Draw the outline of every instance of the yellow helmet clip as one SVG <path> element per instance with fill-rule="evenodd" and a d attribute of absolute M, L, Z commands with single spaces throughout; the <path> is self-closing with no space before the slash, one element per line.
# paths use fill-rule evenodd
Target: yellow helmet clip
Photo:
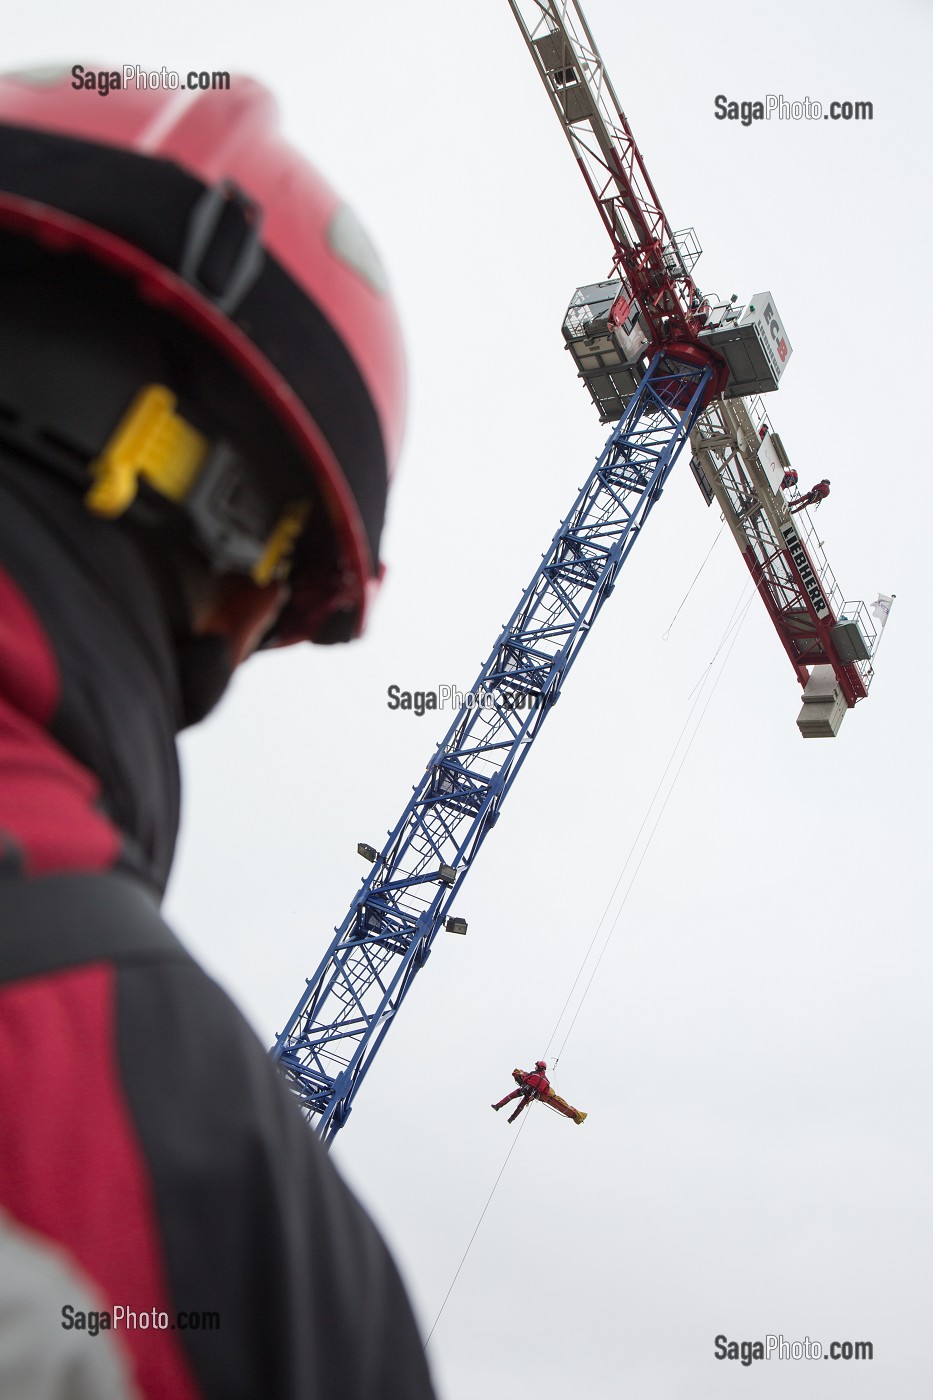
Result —
<path fill-rule="evenodd" d="M 175 503 L 185 498 L 207 454 L 209 446 L 207 439 L 175 412 L 176 397 L 163 385 L 149 385 L 138 393 L 99 456 L 90 466 L 93 483 L 85 498 L 88 508 L 96 514 L 108 518 L 118 518 L 131 506 L 136 497 L 140 478 L 144 479 L 163 496 Z"/>

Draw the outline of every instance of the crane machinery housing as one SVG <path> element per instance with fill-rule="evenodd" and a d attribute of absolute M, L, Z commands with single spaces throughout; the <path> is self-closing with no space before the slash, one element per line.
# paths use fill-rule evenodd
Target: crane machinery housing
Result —
<path fill-rule="evenodd" d="M 382 849 L 358 847 L 372 867 L 272 1050 L 319 1135 L 328 1143 L 347 1121 L 353 1099 L 441 927 L 464 934 L 466 922 L 449 911 L 526 757 L 681 452 L 689 443 L 691 467 L 707 503 L 717 502 L 804 691 L 798 726 L 805 737 L 834 737 L 847 710 L 868 694 L 876 633 L 864 603 L 844 601 L 810 525 L 783 445 L 760 397 L 777 390 L 792 349 L 771 292 L 755 293 L 744 306 L 703 296 L 692 277 L 701 250 L 692 229 L 674 231 L 668 222 L 577 0 L 508 0 L 609 236 L 613 252 L 609 278 L 576 289 L 562 323 L 565 343 L 603 422 L 614 424 L 604 448 Z"/>

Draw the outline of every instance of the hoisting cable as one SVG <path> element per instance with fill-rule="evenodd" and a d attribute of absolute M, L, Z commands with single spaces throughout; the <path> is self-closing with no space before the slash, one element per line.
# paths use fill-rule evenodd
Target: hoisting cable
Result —
<path fill-rule="evenodd" d="M 710 704 L 751 602 L 749 598 L 736 627 L 735 634 L 704 705 L 649 835 L 644 848 L 635 867 L 621 903 L 614 917 L 570 1023 L 552 1066 L 556 1066 L 566 1046 L 626 904 L 642 864 L 647 856 L 652 840 L 673 792 L 676 782 L 689 754 L 703 718 Z M 651 805 L 657 797 L 656 792 Z"/>
<path fill-rule="evenodd" d="M 698 579 L 710 557 L 725 525 L 725 519 L 723 518 L 720 528 L 713 540 L 711 545 L 688 589 L 676 610 L 666 630 L 662 635 L 662 640 L 666 642 L 679 614 L 690 595 Z"/>
<path fill-rule="evenodd" d="M 746 600 L 744 608 L 740 616 L 736 617 L 742 600 L 741 596 L 735 607 L 731 617 L 717 648 L 699 679 L 686 698 L 689 699 L 704 686 L 710 671 L 733 630 L 741 627 L 751 602 L 751 596 Z"/>
<path fill-rule="evenodd" d="M 704 673 L 689 694 L 688 699 L 696 696 L 672 748 L 670 755 L 630 847 L 624 863 L 575 976 L 545 1049 L 546 1057 L 586 967 L 601 930 L 654 808 L 701 697 L 713 666 L 731 632 L 735 629 L 733 638 L 703 710 L 696 725 L 680 764 L 672 780 L 668 793 L 631 880 L 622 904 L 610 928 L 607 943 L 623 908 L 661 816 L 673 790 L 676 781 L 725 666 L 751 602 L 751 596 L 745 600 L 745 607 L 737 618 L 747 588 L 746 584 L 733 610 L 722 637 Z M 566 1043 L 566 1037 L 552 1066 L 556 1065 Z M 584 1000 L 592 979 L 592 975 L 582 995 Z"/>
<path fill-rule="evenodd" d="M 749 597 L 734 627 L 734 621 L 742 602 L 745 590 L 734 608 L 728 625 L 699 685 L 700 693 L 694 701 L 634 839 L 622 869 L 582 961 L 548 1042 L 548 1049 L 559 1028 L 702 693 L 710 671 L 730 632 L 735 631 L 554 1062 L 555 1066 L 564 1050 L 739 633 L 751 602 Z M 426 1350 L 436 1329 L 517 1144 L 528 1117 L 523 1116 L 444 1297 L 424 1344 Z"/>
<path fill-rule="evenodd" d="M 475 1227 L 471 1235 L 446 1294 L 445 1295 L 424 1345 L 426 1349 L 436 1328 L 468 1255 L 501 1179 L 527 1120 L 527 1114 L 523 1116 Z"/>

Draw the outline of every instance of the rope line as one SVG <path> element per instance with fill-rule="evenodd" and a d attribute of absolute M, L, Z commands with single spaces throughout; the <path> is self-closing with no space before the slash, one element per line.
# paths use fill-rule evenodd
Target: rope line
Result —
<path fill-rule="evenodd" d="M 592 938 L 584 954 L 570 989 L 558 1015 L 557 1020 L 546 1045 L 545 1054 L 546 1059 L 551 1045 L 557 1036 L 561 1023 L 571 1002 L 601 930 L 631 861 L 643 832 L 650 818 L 653 809 L 677 754 L 678 749 L 689 726 L 693 715 L 702 695 L 702 690 L 709 676 L 711 670 L 734 626 L 740 627 L 751 601 L 751 596 L 747 599 L 744 610 L 736 625 L 736 615 L 739 611 L 747 589 L 751 585 L 745 585 L 733 609 L 721 639 L 704 673 L 688 695 L 688 700 L 696 694 L 696 698 L 688 711 L 687 716 L 672 748 L 670 755 L 637 831 L 633 839 L 624 863 L 598 922 Z M 679 767 L 673 778 L 670 791 L 672 791 L 680 770 Z M 629 891 L 641 864 L 641 859 L 639 865 L 634 872 L 629 887 Z M 563 1051 L 563 1044 L 555 1060 L 554 1065 L 558 1062 Z M 719 672 L 720 677 L 728 658 L 728 653 Z M 617 914 L 610 931 L 610 936 L 618 918 Z M 653 828 L 648 840 L 649 845 L 655 828 Z M 645 850 L 641 858 L 643 860 L 648 848 L 647 844 Z M 728 651 L 731 651 L 735 637 Z M 739 635 L 736 630 L 735 636 Z"/>
<path fill-rule="evenodd" d="M 554 1062 L 555 1067 L 561 1057 L 579 1016 L 595 977 L 629 897 L 640 869 L 650 849 L 653 838 L 674 790 L 678 778 L 695 740 L 704 716 L 711 702 L 732 650 L 751 602 L 750 597 L 743 611 L 731 643 L 701 712 L 674 776 L 635 868 L 618 910 L 610 926 L 602 947 L 587 981 L 577 1007 Z"/>
<path fill-rule="evenodd" d="M 690 709 L 622 867 L 547 1044 L 545 1055 L 555 1037 L 588 961 L 653 808 L 701 697 L 710 672 L 730 633 L 734 633 L 726 653 L 646 841 L 620 905 L 612 921 L 554 1062 L 556 1066 L 569 1040 L 638 874 L 691 749 L 737 639 L 751 602 L 750 596 L 736 621 L 744 591 L 735 606 L 722 638 L 701 680 L 691 693 L 699 692 Z M 466 1261 L 527 1121 L 527 1111 L 521 1120 L 424 1343 L 427 1349 Z"/>
<path fill-rule="evenodd" d="M 527 1120 L 527 1111 L 522 1116 L 520 1123 L 475 1227 L 471 1235 L 450 1285 L 424 1344 L 426 1350 L 438 1324 L 469 1253 L 501 1179 Z"/>
<path fill-rule="evenodd" d="M 661 639 L 666 642 L 679 614 L 687 600 L 712 553 L 725 525 L 724 518 L 714 539 L 697 572 L 675 613 Z"/>
<path fill-rule="evenodd" d="M 741 626 L 751 601 L 751 596 L 747 599 L 744 611 L 738 618 L 736 617 L 744 595 L 744 589 L 734 608 L 721 639 L 705 670 L 686 698 L 690 699 L 698 689 L 702 687 L 710 671 L 733 629 Z M 755 586 L 750 583 L 746 588 L 751 589 Z"/>
<path fill-rule="evenodd" d="M 624 863 L 598 922 L 591 940 L 582 959 L 574 979 L 545 1048 L 545 1059 L 555 1037 L 585 968 L 586 964 L 599 936 L 600 931 L 612 905 L 643 831 L 649 819 L 652 809 L 666 777 L 697 702 L 694 702 L 681 730 L 661 777 L 632 842 Z"/>

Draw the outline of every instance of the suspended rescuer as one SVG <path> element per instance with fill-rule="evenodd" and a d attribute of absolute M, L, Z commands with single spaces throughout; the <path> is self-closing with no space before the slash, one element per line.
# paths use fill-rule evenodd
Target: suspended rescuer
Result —
<path fill-rule="evenodd" d="M 292 1400 L 429 1400 L 431 1388 L 409 1304 L 381 1238 L 326 1158 L 260 1043 L 158 915 L 179 823 L 175 733 L 209 713 L 238 665 L 256 648 L 356 637 L 376 578 L 386 491 L 402 425 L 403 373 L 395 314 L 370 246 L 349 212 L 279 133 L 273 98 L 250 79 L 201 95 L 123 89 L 100 99 L 47 72 L 0 78 L 0 1392 L 5 1400 L 104 1400 L 132 1397 Z"/>
<path fill-rule="evenodd" d="M 554 1091 L 546 1075 L 547 1065 L 545 1061 L 537 1060 L 533 1070 L 527 1072 L 517 1068 L 511 1073 L 518 1087 L 498 1102 L 491 1105 L 496 1112 L 516 1097 L 522 1100 L 507 1120 L 512 1124 L 530 1103 L 537 1100 L 546 1104 L 579 1125 L 586 1119 L 587 1114 L 574 1108 Z"/>
<path fill-rule="evenodd" d="M 525 1072 L 517 1069 L 513 1071 L 513 1078 L 518 1086 L 497 1103 L 492 1104 L 493 1109 L 497 1111 L 516 1098 L 522 1100 L 507 1120 L 512 1123 L 534 1099 L 546 1099 L 550 1086 L 545 1072 L 547 1068 L 546 1062 L 538 1059 L 532 1071 Z"/>
<path fill-rule="evenodd" d="M 794 513 L 811 506 L 818 508 L 830 494 L 830 479 L 822 479 L 789 507 L 789 512 Z"/>

